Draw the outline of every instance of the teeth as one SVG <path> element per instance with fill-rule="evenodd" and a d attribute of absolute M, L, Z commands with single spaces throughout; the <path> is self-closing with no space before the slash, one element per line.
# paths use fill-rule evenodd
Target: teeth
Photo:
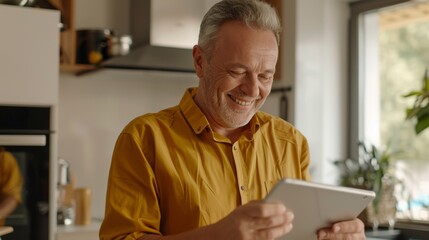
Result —
<path fill-rule="evenodd" d="M 250 102 L 238 100 L 238 99 L 231 95 L 230 94 L 230 98 L 237 103 L 242 106 L 248 106 L 252 104 L 253 102 L 254 101 L 250 101 Z"/>

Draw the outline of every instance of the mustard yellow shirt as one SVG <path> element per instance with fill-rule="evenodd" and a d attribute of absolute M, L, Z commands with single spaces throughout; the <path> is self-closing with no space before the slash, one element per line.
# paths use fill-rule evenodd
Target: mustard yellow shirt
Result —
<path fill-rule="evenodd" d="M 304 136 L 286 121 L 259 111 L 250 122 L 250 134 L 245 134 L 234 143 L 224 136 L 212 131 L 206 118 L 193 100 L 197 89 L 187 89 L 179 105 L 153 114 L 146 114 L 135 119 L 126 126 L 118 138 L 113 154 L 109 176 L 106 202 L 105 217 L 100 230 L 100 239 L 137 239 L 145 233 L 164 235 L 175 234 L 214 223 L 224 217 L 237 207 L 250 201 L 263 198 L 279 179 L 286 177 L 309 180 L 309 151 L 307 142 Z"/>
<path fill-rule="evenodd" d="M 0 154 L 0 201 L 7 196 L 11 196 L 15 198 L 20 204 L 22 200 L 21 192 L 22 194 L 23 180 L 17 161 L 11 152 L 3 151 Z M 0 226 L 4 226 L 4 219 L 0 219 Z"/>

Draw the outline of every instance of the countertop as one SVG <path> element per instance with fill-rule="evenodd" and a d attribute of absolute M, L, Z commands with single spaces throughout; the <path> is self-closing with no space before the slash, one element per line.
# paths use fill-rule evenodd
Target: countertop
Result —
<path fill-rule="evenodd" d="M 92 220 L 91 224 L 85 225 L 62 225 L 57 227 L 57 240 L 77 240 L 75 239 L 84 240 L 89 240 L 98 239 L 99 229 L 101 225 L 101 221 L 97 220 Z"/>
<path fill-rule="evenodd" d="M 6 235 L 7 234 L 13 232 L 13 228 L 8 226 L 0 226 L 0 236 Z"/>
<path fill-rule="evenodd" d="M 57 231 L 60 232 L 78 232 L 95 231 L 99 232 L 98 231 L 101 225 L 101 221 L 95 220 L 91 221 L 91 224 L 85 225 L 60 225 L 57 227 Z"/>

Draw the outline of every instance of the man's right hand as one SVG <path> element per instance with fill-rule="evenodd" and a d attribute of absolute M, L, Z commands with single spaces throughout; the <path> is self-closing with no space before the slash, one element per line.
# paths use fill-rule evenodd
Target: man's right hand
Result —
<path fill-rule="evenodd" d="M 175 235 L 166 236 L 146 235 L 142 236 L 139 240 L 186 240 L 190 239 L 219 240 L 273 240 L 290 232 L 292 228 L 292 223 L 294 216 L 292 212 L 279 203 L 265 203 L 261 201 L 254 201 L 237 208 L 227 216 L 216 223 L 200 228 L 195 229 L 190 231 Z"/>
<path fill-rule="evenodd" d="M 266 203 L 259 201 L 254 201 L 239 207 L 236 209 L 223 219 L 209 227 L 210 229 L 216 237 L 215 239 L 230 240 L 258 240 L 262 239 L 267 240 L 273 240 L 290 232 L 292 228 L 292 222 L 294 217 L 293 213 L 285 208 L 285 206 L 279 203 Z"/>

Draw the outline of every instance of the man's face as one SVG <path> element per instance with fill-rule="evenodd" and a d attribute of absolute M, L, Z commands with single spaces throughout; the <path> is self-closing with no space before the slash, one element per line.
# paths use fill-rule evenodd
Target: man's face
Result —
<path fill-rule="evenodd" d="M 240 127 L 246 125 L 263 104 L 271 90 L 276 63 L 278 55 L 278 48 L 275 36 L 271 31 L 250 28 L 238 21 L 231 21 L 223 24 L 218 31 L 217 36 L 210 60 L 209 61 L 202 49 L 198 47 L 194 47 L 194 58 L 197 74 L 200 79 L 199 89 L 196 96 L 196 102 L 207 117 L 210 124 L 216 127 L 231 129 Z"/>

